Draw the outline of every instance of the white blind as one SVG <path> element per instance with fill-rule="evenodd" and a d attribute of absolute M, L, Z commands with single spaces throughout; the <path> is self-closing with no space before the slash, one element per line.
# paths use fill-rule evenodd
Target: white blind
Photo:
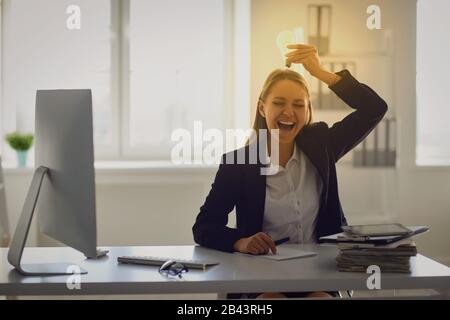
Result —
<path fill-rule="evenodd" d="M 417 154 L 416 161 L 418 165 L 450 165 L 450 101 L 449 97 L 450 87 L 450 38 L 448 33 L 450 29 L 450 20 L 448 16 L 450 9 L 450 0 L 418 0 L 417 31 Z"/>
<path fill-rule="evenodd" d="M 204 128 L 223 128 L 225 123 L 224 114 L 225 56 L 224 0 L 192 0 L 188 1 L 172 0 L 159 1 L 133 0 L 130 4 L 130 94 L 128 149 L 131 153 L 146 150 L 154 154 L 169 155 L 171 133 L 174 129 L 181 128 L 192 130 L 194 121 L 201 120 Z"/>
<path fill-rule="evenodd" d="M 90 88 L 93 92 L 94 122 L 94 133 L 96 148 L 113 144 L 112 126 L 111 89 L 110 0 L 77 0 L 41 0 L 37 1 L 21 0 L 5 0 L 3 4 L 4 21 L 3 42 L 3 130 L 7 132 L 18 130 L 25 132 L 33 132 L 36 89 L 57 89 Z M 66 9 L 71 5 L 78 5 L 81 10 L 81 30 L 68 30 L 66 22 L 70 16 Z M 4 148 L 7 154 L 12 153 L 8 148 Z"/>

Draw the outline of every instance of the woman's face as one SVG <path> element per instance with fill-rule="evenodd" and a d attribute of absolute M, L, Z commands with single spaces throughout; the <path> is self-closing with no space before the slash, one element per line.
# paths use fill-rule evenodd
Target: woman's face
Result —
<path fill-rule="evenodd" d="M 269 132 L 274 129 L 279 129 L 279 143 L 292 143 L 300 130 L 304 127 L 308 114 L 308 108 L 309 100 L 306 90 L 299 84 L 290 80 L 281 80 L 274 84 L 270 92 L 265 101 L 259 103 L 259 112 L 265 119 Z"/>

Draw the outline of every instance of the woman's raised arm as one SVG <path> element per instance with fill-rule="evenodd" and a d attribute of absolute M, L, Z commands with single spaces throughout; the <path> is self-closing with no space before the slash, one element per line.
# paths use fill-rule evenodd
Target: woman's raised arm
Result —
<path fill-rule="evenodd" d="M 338 96 L 350 107 L 356 110 L 342 120 L 334 124 L 328 131 L 328 143 L 336 162 L 365 138 L 376 126 L 381 120 L 387 111 L 388 108 L 386 103 L 376 92 L 366 85 L 361 83 L 354 78 L 347 69 L 335 74 L 327 71 L 321 65 L 319 57 L 316 48 L 312 46 L 300 44 L 288 45 L 288 48 L 296 50 L 286 54 L 287 62 L 294 63 L 301 63 L 311 75 L 326 83 L 333 92 Z"/>

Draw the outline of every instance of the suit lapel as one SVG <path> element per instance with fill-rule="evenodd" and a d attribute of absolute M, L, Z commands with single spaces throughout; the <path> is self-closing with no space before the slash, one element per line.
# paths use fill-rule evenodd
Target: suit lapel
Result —
<path fill-rule="evenodd" d="M 299 135 L 296 140 L 297 145 L 304 153 L 317 170 L 321 178 L 323 183 L 324 191 L 328 190 L 329 172 L 328 162 L 328 158 L 325 151 L 322 146 L 318 144 L 317 140 L 309 136 L 309 132 L 305 132 Z"/>
<path fill-rule="evenodd" d="M 305 134 L 298 136 L 296 140 L 297 144 L 315 167 L 317 170 L 322 180 L 323 186 L 320 203 L 320 206 L 318 214 L 318 218 L 316 226 L 316 237 L 317 239 L 324 234 L 324 227 L 328 220 L 327 215 L 328 209 L 327 211 L 326 205 L 328 197 L 328 187 L 329 175 L 328 156 L 326 152 L 326 148 L 318 144 L 317 139 L 315 139 L 308 132 L 304 132 Z"/>
<path fill-rule="evenodd" d="M 244 178 L 246 197 L 246 220 L 247 220 L 245 233 L 252 235 L 258 232 L 262 231 L 265 207 L 266 185 L 266 176 L 261 174 L 261 169 L 264 167 L 261 163 L 259 157 L 256 164 L 245 164 L 246 170 L 244 170 Z M 246 151 L 248 156 L 249 148 L 247 147 Z"/>
<path fill-rule="evenodd" d="M 247 194 L 249 195 L 248 200 L 247 207 L 249 211 L 248 214 L 248 224 L 249 230 L 247 230 L 249 234 L 254 234 L 261 231 L 263 226 L 264 212 L 265 208 L 266 186 L 266 176 L 261 174 L 262 165 L 257 164 L 255 165 L 249 165 L 249 170 L 246 170 L 247 175 L 245 180 L 247 185 L 246 186 Z"/>

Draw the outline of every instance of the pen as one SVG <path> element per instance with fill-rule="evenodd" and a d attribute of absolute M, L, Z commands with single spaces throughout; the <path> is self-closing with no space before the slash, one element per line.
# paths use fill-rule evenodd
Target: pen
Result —
<path fill-rule="evenodd" d="M 277 246 L 282 244 L 290 240 L 290 239 L 291 238 L 287 237 L 285 238 L 284 238 L 274 241 L 275 245 Z"/>

